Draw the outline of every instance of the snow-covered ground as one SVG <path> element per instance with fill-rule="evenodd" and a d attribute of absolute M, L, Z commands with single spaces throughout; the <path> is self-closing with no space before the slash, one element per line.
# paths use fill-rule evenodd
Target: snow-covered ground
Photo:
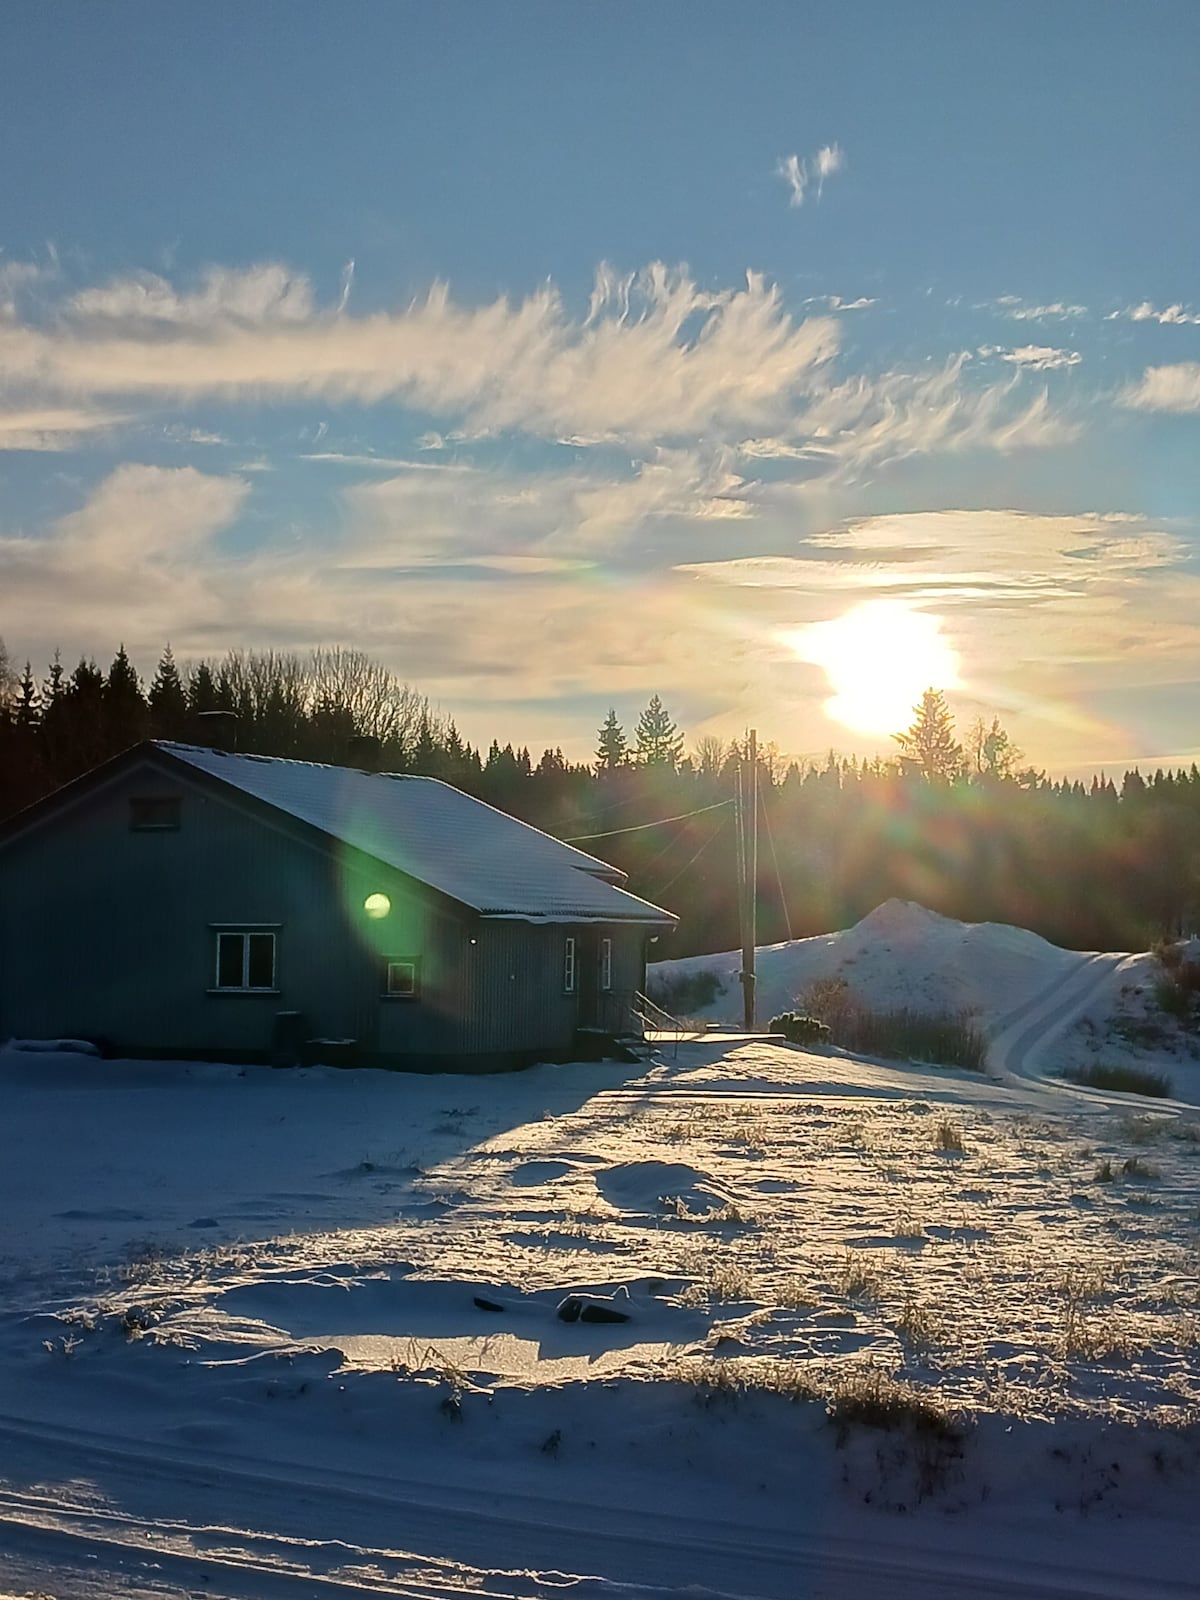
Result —
<path fill-rule="evenodd" d="M 1173 1102 L 1078 1090 L 1055 1081 L 1064 1060 L 1112 1054 L 1111 1013 L 1149 1012 L 1149 958 L 1077 956 L 1013 929 L 970 928 L 891 904 L 846 933 L 760 952 L 763 1014 L 788 1007 L 813 975 L 841 970 L 872 1003 L 970 1007 L 994 1038 L 991 1075 L 904 1066 L 715 1035 L 662 1048 L 648 1063 L 555 1066 L 494 1078 L 112 1062 L 64 1052 L 0 1052 L 0 1594 L 293 1597 L 313 1595 L 700 1596 L 1182 1595 L 1195 1593 L 1192 1526 L 1200 1456 L 1200 1115 L 1186 1103 L 1194 1067 L 1175 1054 Z M 567 1294 L 612 1298 L 625 1323 L 561 1322 L 555 1310 Z"/>

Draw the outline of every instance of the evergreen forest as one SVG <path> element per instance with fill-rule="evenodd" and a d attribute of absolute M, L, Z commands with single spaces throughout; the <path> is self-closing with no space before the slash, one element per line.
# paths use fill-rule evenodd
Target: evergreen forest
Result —
<path fill-rule="evenodd" d="M 207 742 L 214 712 L 234 713 L 238 750 L 346 765 L 364 738 L 377 741 L 383 770 L 437 777 L 625 869 L 630 890 L 679 914 L 680 926 L 655 952 L 663 957 L 734 948 L 738 943 L 734 797 L 745 754 L 743 744 L 705 736 L 692 747 L 657 695 L 628 730 L 612 710 L 596 733 L 594 759 L 587 764 L 493 740 L 486 751 L 472 747 L 426 697 L 356 649 L 318 649 L 309 654 L 239 651 L 179 668 L 168 646 L 146 685 L 121 646 L 106 671 L 84 658 L 68 673 L 57 656 L 42 678 L 10 662 L 0 643 L 0 822 L 143 738 Z M 940 691 L 929 689 L 888 757 L 796 763 L 766 743 L 759 760 L 758 943 L 846 928 L 888 897 L 908 898 L 956 919 L 1013 923 L 1076 949 L 1136 950 L 1192 930 L 1200 908 L 1200 773 L 1197 767 L 1069 783 L 1025 765 L 999 721 L 978 721 L 960 735 Z"/>

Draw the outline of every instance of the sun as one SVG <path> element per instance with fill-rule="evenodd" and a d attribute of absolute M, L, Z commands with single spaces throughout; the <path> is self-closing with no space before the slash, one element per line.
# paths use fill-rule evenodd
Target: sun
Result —
<path fill-rule="evenodd" d="M 940 619 L 901 601 L 880 600 L 863 603 L 835 620 L 814 624 L 786 636 L 786 642 L 798 657 L 823 668 L 833 693 L 824 705 L 826 715 L 857 733 L 878 735 L 895 733 L 910 726 L 914 707 L 927 688 L 949 689 L 958 686 L 959 657 L 942 635 Z"/>

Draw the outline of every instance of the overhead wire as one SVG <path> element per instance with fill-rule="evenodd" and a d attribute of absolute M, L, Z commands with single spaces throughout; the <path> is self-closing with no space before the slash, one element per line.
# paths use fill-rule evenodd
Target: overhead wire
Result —
<path fill-rule="evenodd" d="M 665 894 L 684 873 L 690 868 L 721 833 L 726 818 L 721 818 L 717 827 L 693 855 L 667 882 L 654 892 L 656 898 L 660 897 Z M 706 809 L 716 809 L 714 806 Z"/>
<path fill-rule="evenodd" d="M 631 826 L 565 838 L 560 842 L 575 843 L 627 834 L 683 820 L 732 805 L 734 801 L 727 799 L 691 811 Z"/>

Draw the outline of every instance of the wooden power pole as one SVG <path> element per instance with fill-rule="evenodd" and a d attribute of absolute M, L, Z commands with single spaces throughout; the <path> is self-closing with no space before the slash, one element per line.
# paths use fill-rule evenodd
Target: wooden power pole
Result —
<path fill-rule="evenodd" d="M 754 1032 L 756 1025 L 756 974 L 755 970 L 756 938 L 757 828 L 758 799 L 756 730 L 750 729 L 748 737 L 746 762 L 739 768 L 738 799 L 738 832 L 739 898 L 742 941 L 742 970 L 740 975 L 744 998 L 744 1025 L 747 1032 Z"/>

